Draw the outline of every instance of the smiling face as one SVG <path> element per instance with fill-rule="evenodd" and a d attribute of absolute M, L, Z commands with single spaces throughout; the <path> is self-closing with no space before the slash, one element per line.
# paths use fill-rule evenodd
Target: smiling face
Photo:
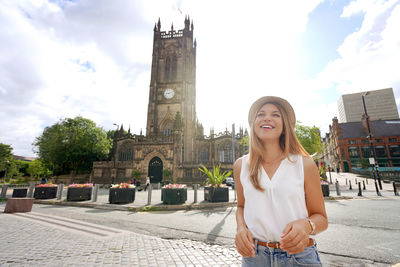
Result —
<path fill-rule="evenodd" d="M 282 115 L 278 107 L 273 104 L 264 104 L 257 113 L 255 120 L 253 125 L 255 133 L 260 140 L 265 141 L 269 140 L 270 141 L 274 140 L 279 141 L 279 137 L 280 137 L 283 131 L 283 124 Z"/>

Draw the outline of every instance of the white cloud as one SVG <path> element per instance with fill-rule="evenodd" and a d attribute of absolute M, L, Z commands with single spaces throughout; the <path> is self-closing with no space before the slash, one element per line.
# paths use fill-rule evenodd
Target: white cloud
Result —
<path fill-rule="evenodd" d="M 321 100 L 321 94 L 328 93 L 336 88 L 344 93 L 368 89 L 391 87 L 395 88 L 397 101 L 400 96 L 395 64 L 399 62 L 399 37 L 397 33 L 400 15 L 399 7 L 392 2 L 368 1 L 357 1 L 344 8 L 342 15 L 344 19 L 360 12 L 365 12 L 363 25 L 358 31 L 348 36 L 339 49 L 340 58 L 330 63 L 319 75 L 317 79 L 304 81 L 298 79 L 296 64 L 296 40 L 306 29 L 309 13 L 323 0 L 307 1 L 276 1 L 272 2 L 256 1 L 128 1 L 120 0 L 76 1 L 1 1 L 0 6 L 0 127 L 0 142 L 12 144 L 15 153 L 28 156 L 32 155 L 31 144 L 46 126 L 50 126 L 61 118 L 83 115 L 107 129 L 114 128 L 113 123 L 123 124 L 126 129 L 130 125 L 134 132 L 145 131 L 146 123 L 154 24 L 160 16 L 163 30 L 169 30 L 172 22 L 175 29 L 182 29 L 185 14 L 189 14 L 194 21 L 194 34 L 197 39 L 197 113 L 199 120 L 205 127 L 205 134 L 212 125 L 219 131 L 233 124 L 247 126 L 247 114 L 250 104 L 256 99 L 264 95 L 278 95 L 286 98 L 293 104 L 299 120 L 308 125 L 316 125 L 326 130 L 336 112 L 336 98 L 327 103 Z"/>
<path fill-rule="evenodd" d="M 400 104 L 398 100 L 400 96 L 400 78 L 397 71 L 400 60 L 400 35 L 397 33 L 400 26 L 400 8 L 399 1 L 356 1 L 350 3 L 343 11 L 342 17 L 349 17 L 360 12 L 364 12 L 364 19 L 361 28 L 357 31 L 349 35 L 338 49 L 341 58 L 329 63 L 327 67 L 319 74 L 318 80 L 327 84 L 335 84 L 336 90 L 343 94 L 388 88 L 393 88 L 398 108 Z"/>

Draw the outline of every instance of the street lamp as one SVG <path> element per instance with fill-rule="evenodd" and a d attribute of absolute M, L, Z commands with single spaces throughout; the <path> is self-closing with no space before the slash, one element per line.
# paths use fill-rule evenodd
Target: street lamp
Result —
<path fill-rule="evenodd" d="M 378 179 L 379 188 L 382 190 L 382 185 L 379 173 L 377 161 L 375 151 L 373 146 L 372 135 L 369 123 L 369 117 L 367 113 L 365 101 L 365 96 L 366 96 L 370 93 L 368 92 L 367 92 L 362 95 L 362 99 L 365 117 L 368 131 L 368 138 L 370 146 L 370 150 L 372 150 L 372 152 L 374 160 L 374 169 L 373 173 L 375 182 L 377 177 Z"/>
<path fill-rule="evenodd" d="M 115 132 L 113 140 L 113 156 L 112 154 L 113 160 L 113 170 L 111 174 L 112 178 L 111 184 L 112 183 L 113 185 L 115 181 L 116 171 L 115 169 L 116 165 L 116 150 L 115 152 L 116 146 L 116 137 L 115 139 L 116 134 Z M 115 126 L 117 126 L 117 130 L 115 131 L 118 131 L 119 127 L 119 125 L 115 123 L 112 124 Z"/>

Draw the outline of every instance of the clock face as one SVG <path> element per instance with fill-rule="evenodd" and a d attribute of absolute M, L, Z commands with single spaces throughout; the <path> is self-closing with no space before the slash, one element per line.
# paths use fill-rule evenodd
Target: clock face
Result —
<path fill-rule="evenodd" d="M 169 88 L 165 90 L 164 93 L 164 97 L 167 99 L 171 99 L 174 95 L 175 94 L 174 89 Z"/>

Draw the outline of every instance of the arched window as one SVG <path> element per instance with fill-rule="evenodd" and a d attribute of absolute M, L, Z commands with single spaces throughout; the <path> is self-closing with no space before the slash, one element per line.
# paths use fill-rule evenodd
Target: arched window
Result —
<path fill-rule="evenodd" d="M 220 147 L 219 154 L 219 161 L 225 163 L 231 163 L 233 162 L 233 158 L 232 145 L 230 142 L 226 142 Z"/>
<path fill-rule="evenodd" d="M 168 136 L 172 135 L 173 131 L 173 122 L 169 120 L 164 123 L 162 128 L 162 132 L 164 136 Z"/>
<path fill-rule="evenodd" d="M 200 162 L 208 162 L 209 160 L 209 154 L 208 150 L 205 149 L 201 151 L 200 154 Z"/>
<path fill-rule="evenodd" d="M 129 146 L 126 144 L 124 144 L 121 148 L 119 152 L 119 161 L 129 161 L 133 160 L 133 148 Z"/>
<path fill-rule="evenodd" d="M 175 81 L 176 79 L 177 81 L 177 58 L 178 57 L 174 56 L 172 62 L 172 71 L 171 80 Z"/>
<path fill-rule="evenodd" d="M 165 75 L 165 81 L 169 81 L 170 79 L 170 64 L 171 66 L 170 58 L 168 57 L 166 58 L 165 67 L 164 73 Z"/>

